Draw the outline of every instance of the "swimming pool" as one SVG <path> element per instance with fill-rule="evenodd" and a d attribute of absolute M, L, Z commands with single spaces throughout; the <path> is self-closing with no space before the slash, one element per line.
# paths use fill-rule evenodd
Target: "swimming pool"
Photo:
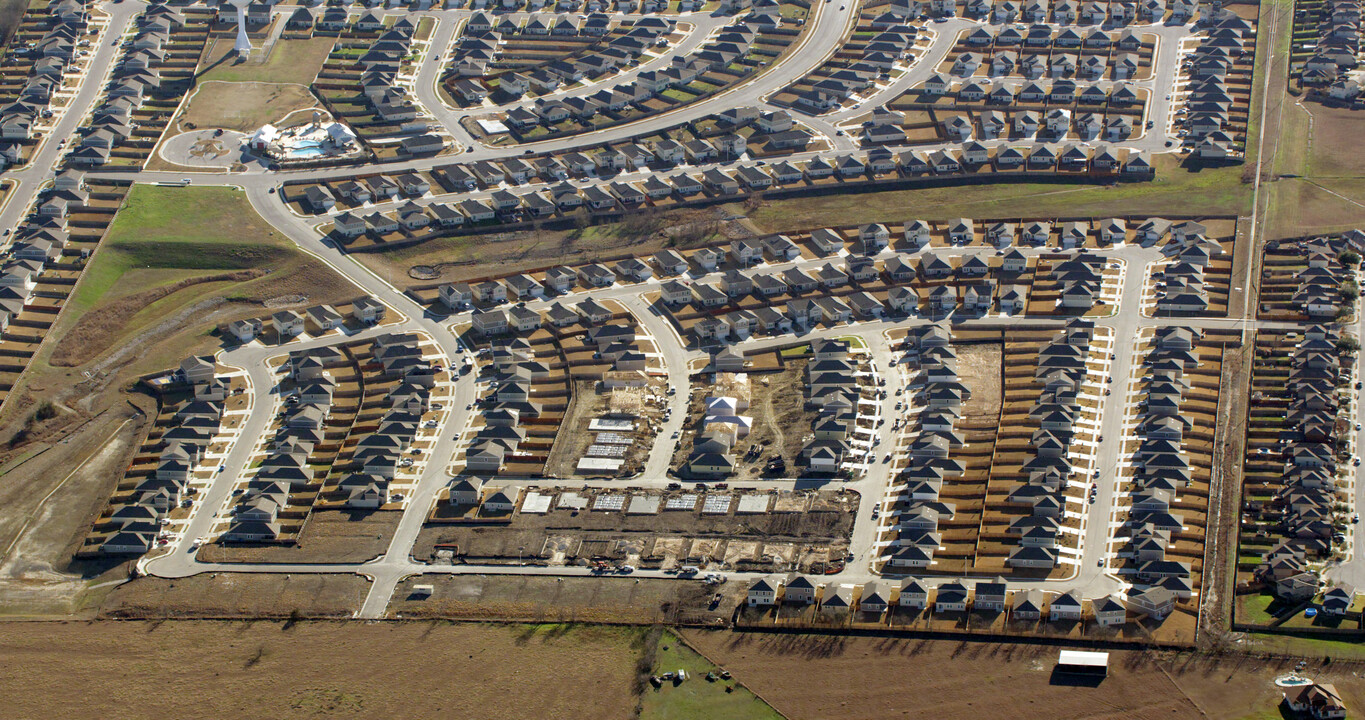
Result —
<path fill-rule="evenodd" d="M 325 153 L 322 148 L 316 144 L 309 146 L 295 146 L 288 151 L 287 156 L 291 158 L 309 158 L 321 156 Z"/>

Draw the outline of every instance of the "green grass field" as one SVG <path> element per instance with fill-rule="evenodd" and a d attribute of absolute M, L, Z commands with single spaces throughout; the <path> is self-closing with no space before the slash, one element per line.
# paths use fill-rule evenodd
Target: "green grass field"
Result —
<path fill-rule="evenodd" d="M 649 686 L 645 688 L 640 718 L 646 720 L 781 720 L 783 716 L 766 703 L 734 680 L 719 680 L 712 682 L 705 679 L 707 672 L 720 670 L 704 657 L 687 647 L 672 632 L 664 632 L 660 639 L 653 673 L 657 675 L 667 672 L 687 671 L 688 679 L 680 683 L 664 682 L 660 688 Z"/>
<path fill-rule="evenodd" d="M 192 352 L 203 352 L 218 343 L 209 333 L 219 321 L 264 312 L 262 301 L 279 296 L 301 294 L 317 302 L 336 302 L 354 296 L 355 289 L 323 264 L 302 253 L 258 216 L 240 189 L 221 187 L 187 188 L 134 185 L 52 333 L 55 342 L 46 344 L 34 367 L 76 368 L 134 345 L 139 349 L 129 359 L 138 371 L 156 370 Z"/>
<path fill-rule="evenodd" d="M 776 232 L 828 225 L 849 225 L 876 221 L 891 222 L 915 219 L 938 221 L 964 216 L 977 218 L 1099 216 L 1122 214 L 1228 215 L 1249 212 L 1252 186 L 1241 182 L 1242 167 L 1208 168 L 1195 172 L 1179 167 L 1170 156 L 1158 156 L 1153 160 L 1158 172 L 1155 181 L 1127 183 L 1116 185 L 1026 183 L 915 189 L 770 200 L 748 216 L 765 232 Z"/>
<path fill-rule="evenodd" d="M 86 311 L 108 295 L 113 297 L 216 271 L 248 269 L 281 263 L 295 253 L 251 208 L 242 191 L 227 187 L 179 188 L 135 184 L 97 252 L 71 302 L 76 313 Z M 141 275 L 136 283 L 122 281 L 133 271 L 163 271 Z"/>

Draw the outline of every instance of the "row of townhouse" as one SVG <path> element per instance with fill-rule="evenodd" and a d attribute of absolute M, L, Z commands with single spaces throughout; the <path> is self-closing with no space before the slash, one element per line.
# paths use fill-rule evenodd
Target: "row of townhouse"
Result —
<path fill-rule="evenodd" d="M 1189 316 L 1207 312 L 1209 308 L 1209 293 L 1205 281 L 1205 271 L 1209 261 L 1222 253 L 1221 245 L 1204 237 L 1202 233 L 1193 233 L 1168 243 L 1162 250 L 1173 258 L 1153 273 L 1156 284 L 1156 314 L 1163 316 Z"/>
<path fill-rule="evenodd" d="M 857 254 L 845 256 L 839 266 L 831 262 L 809 272 L 799 268 L 745 273 L 735 268 L 724 272 L 716 283 L 671 279 L 661 284 L 661 300 L 672 310 L 690 304 L 705 312 L 735 302 L 751 294 L 762 299 L 815 294 L 810 298 L 792 297 L 781 311 L 771 307 L 736 311 L 704 318 L 692 328 L 699 339 L 720 341 L 741 340 L 758 333 L 778 334 L 823 323 L 835 324 L 855 320 L 877 320 L 889 314 L 906 314 L 917 311 L 920 301 L 917 291 L 905 285 L 916 278 L 942 278 L 955 275 L 964 280 L 976 279 L 962 288 L 961 299 L 966 310 L 977 313 L 989 310 L 994 294 L 994 282 L 984 278 L 990 266 L 978 256 L 971 256 L 957 268 L 934 252 L 927 252 L 918 265 L 900 255 L 888 259 L 880 270 L 875 259 Z M 884 301 L 865 291 L 839 297 L 824 295 L 854 283 L 870 283 L 884 276 L 892 286 Z M 928 300 L 934 313 L 950 313 L 958 307 L 958 287 L 946 285 L 936 287 Z M 703 268 L 717 261 L 713 257 L 698 263 Z M 1022 304 L 1022 293 L 1016 293 L 1019 304 L 1008 308 L 1017 311 Z"/>
<path fill-rule="evenodd" d="M 31 47 L 20 47 L 16 43 L 8 49 L 6 60 L 18 57 L 25 57 L 32 60 L 28 75 L 14 100 L 0 109 L 0 140 L 27 140 L 33 137 L 33 126 L 42 117 L 51 116 L 53 96 L 62 89 L 64 75 L 78 55 L 80 43 L 90 44 L 81 39 L 88 29 L 88 17 L 84 3 L 74 0 L 48 0 L 43 21 L 43 36 Z"/>
<path fill-rule="evenodd" d="M 1075 470 L 1071 455 L 1084 409 L 1080 401 L 1088 373 L 1086 362 L 1094 339 L 1093 321 L 1076 318 L 1039 349 L 1034 378 L 1042 391 L 1028 414 L 1034 429 L 1028 445 L 1031 456 L 1021 467 L 1021 481 L 1007 496 L 1007 503 L 1028 513 L 1012 521 L 1011 529 L 1020 534 L 1019 545 L 1012 550 L 1007 562 L 1011 567 L 1052 569 L 1057 563 L 1059 555 L 1054 529 L 1064 516 L 1067 499 L 1066 493 Z M 1034 538 L 1047 541 L 1034 543 Z"/>
<path fill-rule="evenodd" d="M 666 0 L 443 0 L 446 9 L 467 7 L 476 11 L 490 10 L 503 14 L 515 11 L 530 11 L 553 10 L 560 13 L 606 16 L 612 13 L 632 14 L 639 13 L 647 14 L 668 12 L 670 8 Z M 681 0 L 677 6 L 677 12 L 688 12 L 700 10 L 703 4 L 700 0 Z M 606 34 L 605 28 L 597 34 Z"/>
<path fill-rule="evenodd" d="M 1116 595 L 1085 601 L 1076 590 L 1057 593 L 1033 589 L 1011 591 L 1003 578 L 977 581 L 971 588 L 959 580 L 947 581 L 936 588 L 914 577 L 906 577 L 894 582 L 873 581 L 858 585 L 827 585 L 795 573 L 777 573 L 755 580 L 746 592 L 746 604 L 751 607 L 819 604 L 821 613 L 830 614 L 859 612 L 868 615 L 879 615 L 894 607 L 907 611 L 920 611 L 932 608 L 935 613 L 1008 613 L 1012 620 L 1026 621 L 1077 622 L 1088 616 L 1100 627 L 1110 627 L 1125 624 L 1128 610 Z"/>
<path fill-rule="evenodd" d="M 1237 63 L 1246 62 L 1249 43 L 1254 50 L 1255 32 L 1249 21 L 1233 16 L 1221 18 L 1200 41 L 1194 52 L 1184 59 L 1181 72 L 1189 78 L 1183 112 L 1177 119 L 1178 127 L 1196 142 L 1194 153 L 1200 158 L 1217 160 L 1242 158 L 1242 153 L 1233 134 L 1234 106 L 1244 103 L 1230 95 L 1228 78 Z"/>
<path fill-rule="evenodd" d="M 631 81 L 593 92 L 546 100 L 540 99 L 530 106 L 514 108 L 507 113 L 506 123 L 515 129 L 526 130 L 539 125 L 553 126 L 571 118 L 581 122 L 590 121 L 600 113 L 619 113 L 632 106 L 639 107 L 672 88 L 689 85 L 708 72 L 722 70 L 743 59 L 749 52 L 760 34 L 781 24 L 775 8 L 766 5 L 763 9 L 756 8 L 744 17 L 726 26 L 691 53 L 674 55 L 665 69 L 640 72 Z M 530 91 L 544 94 L 591 77 L 598 77 L 637 65 L 646 50 L 665 41 L 675 26 L 658 18 L 648 18 L 633 26 L 630 31 L 609 41 L 604 49 L 575 59 L 564 59 L 547 64 L 541 73 L 513 79 L 513 90 Z"/>
<path fill-rule="evenodd" d="M 753 417 L 745 414 L 750 405 L 748 376 L 741 372 L 720 371 L 720 367 L 730 367 L 738 371 L 744 368 L 744 356 L 732 350 L 714 355 L 713 367 L 717 370 L 710 391 L 703 400 L 704 412 L 701 431 L 696 435 L 684 465 L 691 476 L 701 478 L 718 478 L 728 476 L 734 472 L 736 464 L 734 449 L 738 442 L 749 435 L 753 425 Z"/>
<path fill-rule="evenodd" d="M 1058 307 L 1071 311 L 1087 312 L 1094 307 L 1100 298 L 1106 261 L 1103 257 L 1093 253 L 1082 253 L 1054 265 L 1051 269 L 1051 279 L 1059 284 Z"/>
<path fill-rule="evenodd" d="M 1359 83 L 1351 79 L 1350 75 L 1359 65 L 1361 20 L 1362 10 L 1359 0 L 1325 0 L 1317 10 L 1318 23 L 1317 27 L 1318 37 L 1312 53 L 1303 64 L 1300 77 L 1301 83 L 1306 86 L 1330 86 L 1330 96 L 1342 100 L 1352 100 L 1359 94 Z M 1312 13 L 1312 9 L 1305 9 L 1306 13 Z M 1355 86 L 1347 88 L 1348 83 Z"/>
<path fill-rule="evenodd" d="M 407 456 L 423 415 L 430 407 L 435 377 L 430 363 L 421 357 L 420 345 L 414 336 L 383 336 L 374 344 L 374 357 L 385 367 L 385 376 L 401 380 L 384 398 L 388 406 L 375 431 L 361 438 L 355 447 L 344 475 L 330 492 L 348 508 L 377 508 L 389 503 L 391 496 L 390 487 L 399 468 L 411 465 L 413 461 Z"/>
<path fill-rule="evenodd" d="M 1173 538 L 1184 531 L 1184 517 L 1174 509 L 1180 494 L 1191 484 L 1191 467 L 1183 444 L 1185 433 L 1192 428 L 1192 422 L 1180 406 L 1192 384 L 1186 375 L 1199 366 L 1198 340 L 1203 336 L 1196 328 L 1164 326 L 1156 330 L 1150 349 L 1143 360 L 1143 378 L 1137 407 L 1138 415 L 1135 431 L 1138 443 L 1130 458 L 1132 490 L 1129 499 L 1125 552 L 1132 558 L 1138 583 L 1163 588 L 1175 600 L 1191 598 L 1193 592 L 1189 563 L 1168 558 Z M 1164 595 L 1159 590 L 1148 594 L 1153 600 Z M 1153 612 L 1154 617 L 1164 617 L 1164 612 Z M 1163 601 L 1161 609 L 1170 611 Z"/>
<path fill-rule="evenodd" d="M 871 377 L 866 373 L 865 356 L 852 356 L 847 340 L 826 340 L 812 341 L 810 355 L 805 369 L 805 406 L 816 410 L 810 437 L 800 450 L 798 462 L 813 474 L 838 474 L 854 456 L 854 442 L 864 384 L 859 377 Z"/>
<path fill-rule="evenodd" d="M 1342 520 L 1337 511 L 1346 493 L 1337 459 L 1349 427 L 1341 418 L 1350 412 L 1341 395 L 1350 378 L 1340 365 L 1338 345 L 1339 332 L 1325 325 L 1309 326 L 1289 356 L 1289 373 L 1282 398 L 1287 402 L 1286 428 L 1282 445 L 1282 485 L 1270 501 L 1253 501 L 1247 509 L 1251 517 L 1279 532 L 1285 539 L 1267 553 L 1255 572 L 1258 579 L 1274 588 L 1275 595 L 1294 603 L 1314 598 L 1319 589 L 1319 571 L 1309 564 L 1331 555 L 1335 544 L 1346 540 L 1335 528 Z"/>
<path fill-rule="evenodd" d="M 811 272 L 796 268 L 747 274 L 737 269 L 727 270 L 716 283 L 671 279 L 660 285 L 661 299 L 672 310 L 688 305 L 714 313 L 695 324 L 693 331 L 702 341 L 739 341 L 756 334 L 781 334 L 797 328 L 806 329 L 820 323 L 834 324 L 856 320 L 877 320 L 891 314 L 909 314 L 920 309 L 921 295 L 909 285 L 912 281 L 956 278 L 961 284 L 935 284 L 924 298 L 928 313 L 939 318 L 960 311 L 973 315 L 985 314 L 997 301 L 1001 312 L 1016 313 L 1024 309 L 1028 289 L 1020 285 L 986 277 L 992 271 L 1004 281 L 1027 267 L 1027 257 L 1016 249 L 1006 252 L 1000 265 L 994 267 L 977 255 L 968 256 L 957 267 L 933 251 L 926 252 L 917 264 L 900 255 L 889 258 L 879 270 L 876 260 L 862 255 L 845 255 L 841 268 L 829 263 Z M 1053 268 L 1053 277 L 1060 285 L 1059 306 L 1071 310 L 1089 310 L 1099 300 L 1104 259 L 1091 253 L 1067 259 Z M 781 310 L 771 307 L 714 314 L 715 310 L 751 294 L 761 299 L 817 293 L 814 297 L 789 299 Z M 853 283 L 871 282 L 883 277 L 891 286 L 884 301 L 864 291 L 838 297 L 823 295 Z"/>
<path fill-rule="evenodd" d="M 1054 79 L 1073 78 L 1096 81 L 1103 79 L 1110 71 L 1110 61 L 1106 56 L 1090 54 L 1054 53 L 1049 56 L 1042 54 L 1026 54 L 1021 58 L 1016 51 L 998 51 L 988 58 L 972 52 L 965 52 L 957 57 L 951 70 L 952 74 L 964 78 L 972 77 L 987 62 L 987 73 L 995 77 L 1019 75 L 1035 81 L 1046 75 Z M 1134 53 L 1119 53 L 1113 57 L 1112 79 L 1125 80 L 1135 77 L 1140 66 L 1139 57 Z"/>
<path fill-rule="evenodd" d="M 1338 259 L 1336 251 L 1325 239 L 1315 239 L 1300 246 L 1307 262 L 1295 275 L 1298 285 L 1291 300 L 1291 307 L 1298 309 L 1309 319 L 1319 321 L 1332 321 L 1337 317 L 1342 307 L 1341 282 L 1347 270 Z"/>
<path fill-rule="evenodd" d="M 509 459 L 517 454 L 527 435 L 524 423 L 541 415 L 543 407 L 533 399 L 533 384 L 549 377 L 549 367 L 538 360 L 532 347 L 523 337 L 495 341 L 491 351 L 492 378 L 483 406 L 484 426 L 475 434 L 466 450 L 464 474 L 489 475 L 498 473 Z M 480 323 L 480 313 L 475 313 L 475 329 L 487 336 L 504 335 L 508 330 Z M 452 489 L 450 501 L 459 505 L 463 500 Z M 478 488 L 473 493 L 477 504 Z"/>
<path fill-rule="evenodd" d="M 272 314 L 268 319 L 270 326 L 279 341 L 291 339 L 311 330 L 320 334 L 342 327 L 347 318 L 332 305 L 322 304 L 308 308 L 302 312 L 291 310 L 282 310 Z M 387 306 L 370 295 L 362 295 L 351 302 L 350 319 L 362 328 L 382 322 L 386 316 Z M 225 333 L 239 343 L 247 343 L 257 338 L 266 329 L 266 323 L 261 318 L 246 318 L 229 322 L 222 328 Z"/>
<path fill-rule="evenodd" d="M 270 442 L 266 455 L 234 505 L 231 522 L 221 538 L 222 542 L 272 542 L 282 539 L 280 517 L 294 494 L 308 490 L 316 481 L 309 458 L 316 446 L 326 442 L 326 427 L 338 386 L 332 370 L 349 366 L 349 360 L 338 347 L 291 353 L 280 369 L 283 378 L 291 381 L 293 387 L 282 414 L 283 422 L 279 433 Z"/>
<path fill-rule="evenodd" d="M 1119 0 L 1112 2 L 1065 0 L 994 0 L 966 0 L 960 7 L 958 0 L 929 0 L 917 4 L 923 13 L 936 17 L 949 17 L 961 14 L 967 17 L 983 19 L 998 25 L 1019 21 L 1060 25 L 1098 25 L 1123 26 L 1138 23 L 1157 23 L 1166 18 L 1178 24 L 1189 22 L 1199 14 L 1199 3 L 1195 0 L 1174 0 L 1168 4 L 1163 0 Z"/>
<path fill-rule="evenodd" d="M 594 44 L 591 50 L 532 69 L 506 72 L 498 76 L 498 92 L 503 100 L 529 95 L 545 95 L 585 78 L 602 76 L 641 63 L 641 57 L 648 49 L 665 43 L 676 27 L 674 21 L 653 17 L 639 20 L 626 31 L 618 33 L 609 40 Z M 453 68 L 458 75 L 467 78 L 486 75 L 490 64 L 500 51 L 500 44 L 507 28 L 500 27 L 497 31 L 479 35 L 466 35 Z M 587 24 L 580 27 L 577 15 L 538 21 L 534 15 L 526 26 L 511 29 L 514 33 L 536 35 L 576 35 L 601 36 L 596 30 L 610 22 L 606 15 L 588 17 Z M 604 107 L 620 108 L 619 102 L 629 102 L 628 97 L 635 97 L 630 88 L 622 87 L 586 96 Z M 467 103 L 481 102 L 488 93 L 484 84 L 467 79 L 454 87 L 456 94 Z M 507 122 L 514 127 L 526 128 L 536 109 L 519 106 L 508 111 Z M 589 104 L 570 98 L 569 109 L 584 108 Z"/>
<path fill-rule="evenodd" d="M 479 507 L 486 513 L 495 515 L 512 513 L 516 508 L 521 496 L 522 488 L 516 485 L 508 485 L 496 488 L 492 488 L 485 492 L 485 482 L 483 478 L 475 476 L 459 476 L 452 479 L 448 487 L 446 502 L 456 512 L 468 511 L 471 507 Z"/>
<path fill-rule="evenodd" d="M 201 466 L 217 463 L 205 458 L 222 425 L 225 401 L 230 393 L 226 381 L 218 377 L 216 364 L 211 356 L 192 357 L 183 360 L 173 378 L 176 384 L 190 388 L 190 396 L 174 414 L 157 441 L 158 454 L 154 470 L 137 482 L 128 501 L 111 511 L 108 517 L 111 529 L 99 546 L 98 552 L 111 555 L 143 554 L 155 547 L 167 517 L 187 499 L 194 474 Z"/>
<path fill-rule="evenodd" d="M 35 295 L 44 275 L 62 263 L 64 253 L 70 241 L 68 219 L 71 214 L 82 210 L 90 203 L 90 193 L 82 172 L 67 169 L 56 176 L 51 187 L 44 190 L 35 202 L 36 210 L 16 229 L 8 257 L 0 267 L 0 334 L 5 331 Z"/>
<path fill-rule="evenodd" d="M 911 50 L 918 37 L 917 27 L 900 23 L 891 23 L 879 28 L 867 41 L 857 58 L 851 62 L 832 61 L 801 80 L 801 84 L 807 87 L 798 92 L 794 104 L 798 109 L 815 114 L 827 112 L 841 105 L 856 93 L 866 92 L 879 81 L 887 78 L 894 67 L 911 56 Z"/>
<path fill-rule="evenodd" d="M 897 474 L 887 493 L 889 523 L 885 526 L 887 542 L 881 554 L 883 573 L 930 568 L 941 544 L 940 523 L 953 520 L 956 504 L 940 499 L 943 483 L 963 474 L 966 466 L 952 454 L 964 446 L 964 437 L 954 428 L 961 415 L 962 404 L 970 398 L 971 392 L 957 375 L 957 357 L 947 325 L 935 324 L 913 329 L 904 340 L 905 361 L 915 374 L 910 387 L 919 389 L 911 396 L 911 406 L 921 408 L 912 419 L 907 419 L 905 432 L 912 436 L 907 464 Z"/>
<path fill-rule="evenodd" d="M 364 100 L 374 112 L 375 119 L 385 124 L 398 126 L 408 137 L 419 136 L 426 128 L 426 123 L 419 121 L 422 109 L 408 94 L 406 88 L 396 83 L 406 58 L 411 54 L 415 25 L 407 18 L 402 19 L 383 31 L 376 40 L 367 43 L 364 51 L 349 68 L 360 72 L 360 89 Z"/>
<path fill-rule="evenodd" d="M 1136 53 L 1143 48 L 1142 34 L 1135 29 L 1125 29 L 1118 32 L 1111 32 L 1099 27 L 1092 27 L 1089 31 L 1069 26 L 1057 28 L 1037 20 L 1033 25 L 1012 24 L 997 30 L 987 26 L 979 26 L 969 31 L 961 38 L 961 42 L 970 47 L 1010 48 L 1014 47 L 1047 50 L 1055 49 L 1114 50 L 1124 53 Z"/>
<path fill-rule="evenodd" d="M 1092 106 L 1107 105 L 1120 108 L 1134 107 L 1141 103 L 1141 97 L 1130 83 L 1121 81 L 1108 84 L 1079 82 L 1070 78 L 1048 79 L 1031 78 L 1023 83 L 1001 79 L 967 79 L 956 82 L 950 75 L 935 73 L 919 86 L 921 93 L 930 98 L 951 95 L 963 103 L 982 103 L 994 105 L 1037 104 L 1048 103 L 1062 105 L 1078 104 Z"/>
<path fill-rule="evenodd" d="M 682 143 L 670 140 L 600 149 L 591 153 L 577 152 L 535 160 L 516 159 L 437 167 L 430 174 L 447 191 L 461 194 L 492 189 L 488 198 L 469 198 L 454 205 L 458 212 L 435 217 L 444 228 L 468 224 L 542 217 L 584 209 L 607 212 L 671 198 L 689 198 L 705 192 L 719 196 L 732 196 L 835 178 L 847 181 L 887 179 L 898 176 L 942 175 L 962 173 L 964 164 L 974 165 L 992 162 L 1001 169 L 1027 168 L 1034 171 L 1091 169 L 1097 172 L 1151 175 L 1152 169 L 1148 153 L 1130 153 L 1124 161 L 1106 144 L 1091 147 L 1074 142 L 1058 148 L 1043 143 L 1031 148 L 1001 147 L 992 158 L 985 146 L 970 143 L 963 151 L 945 150 L 930 152 L 906 150 L 896 154 L 884 147 L 827 158 L 821 155 L 804 162 L 783 161 L 704 170 L 680 171 L 671 175 L 656 173 L 639 182 L 615 181 L 578 187 L 567 180 L 571 177 L 592 178 L 607 172 L 686 163 L 706 164 L 743 156 L 748 146 L 743 134 L 729 133 Z M 337 206 L 337 195 L 324 185 L 307 185 L 294 197 L 315 214 L 325 213 Z M 519 195 L 501 185 L 557 181 L 552 187 Z M 807 130 L 793 130 L 803 143 L 810 138 Z M 365 232 L 349 217 L 354 237 Z M 379 214 L 370 219 L 387 226 Z M 364 189 L 358 182 L 354 187 L 365 197 Z"/>
<path fill-rule="evenodd" d="M 110 79 L 103 102 L 92 112 L 88 124 L 81 129 L 81 137 L 67 157 L 68 163 L 93 167 L 108 164 L 113 150 L 131 139 L 138 127 L 134 114 L 150 97 L 170 92 L 182 83 L 163 77 L 162 72 L 169 58 L 174 34 L 185 29 L 187 19 L 183 13 L 167 5 L 153 5 L 137 19 L 134 35 Z"/>

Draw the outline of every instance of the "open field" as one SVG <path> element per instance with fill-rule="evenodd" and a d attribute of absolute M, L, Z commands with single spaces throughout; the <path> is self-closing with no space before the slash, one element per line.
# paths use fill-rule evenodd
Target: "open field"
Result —
<path fill-rule="evenodd" d="M 189 100 L 180 119 L 181 130 L 219 128 L 249 133 L 268 123 L 278 123 L 292 113 L 319 105 L 305 85 L 256 82 L 201 82 L 196 92 Z M 294 120 L 306 120 L 309 113 L 295 115 Z"/>
<path fill-rule="evenodd" d="M 1359 132 L 1360 114 L 1346 109 L 1294 104 L 1286 100 L 1279 116 L 1281 133 L 1273 139 L 1267 139 L 1269 153 L 1267 179 L 1273 179 L 1263 186 L 1271 206 L 1267 216 L 1267 237 L 1272 239 L 1333 232 L 1365 225 L 1365 161 L 1356 153 L 1339 151 L 1353 144 L 1352 137 Z"/>
<path fill-rule="evenodd" d="M 2 0 L 0 4 L 0 43 L 7 44 L 13 32 L 20 22 L 23 14 L 29 4 L 28 0 Z"/>
<path fill-rule="evenodd" d="M 1153 651 L 1110 651 L 1110 676 L 1096 686 L 1073 684 L 1052 675 L 1058 649 L 1054 646 L 890 638 L 745 634 L 684 630 L 682 636 L 793 720 L 836 717 L 845 718 L 925 717 L 986 719 L 1030 717 L 1083 718 L 1277 718 L 1281 691 L 1271 684 L 1274 677 L 1293 669 L 1294 660 L 1266 661 L 1238 657 L 1219 658 Z M 1303 673 L 1319 681 L 1335 682 L 1351 709 L 1365 704 L 1365 689 L 1353 675 L 1361 669 L 1335 663 L 1327 666 L 1310 665 Z"/>
<path fill-rule="evenodd" d="M 1160 155 L 1153 158 L 1157 173 L 1155 181 L 1104 186 L 1048 183 L 991 184 L 834 195 L 766 201 L 748 216 L 764 232 L 778 232 L 807 227 L 854 224 L 871 221 L 894 222 L 908 219 L 945 220 L 962 216 L 983 217 L 1032 216 L 1076 217 L 1081 216 L 1105 217 L 1119 212 L 1136 215 L 1197 214 L 1237 214 L 1249 211 L 1251 186 L 1241 183 L 1241 167 L 1212 168 L 1193 172 L 1178 167 L 1170 156 Z"/>
<path fill-rule="evenodd" d="M 252 81 L 268 83 L 290 83 L 306 85 L 314 80 L 331 50 L 335 41 L 333 37 L 318 37 L 306 39 L 281 39 L 276 42 L 269 56 L 261 61 L 253 60 L 238 64 L 232 56 L 235 35 L 225 35 L 214 41 L 206 51 L 198 69 L 200 83 L 211 81 L 242 82 Z"/>
<path fill-rule="evenodd" d="M 363 601 L 369 589 L 369 580 L 356 575 L 336 574 L 255 574 L 211 573 L 173 580 L 151 577 L 139 578 L 115 588 L 100 600 L 99 613 L 101 617 L 122 619 L 192 617 L 284 618 L 297 613 L 306 617 L 350 618 Z"/>
<path fill-rule="evenodd" d="M 1340 231 L 1365 224 L 1365 162 L 1360 153 L 1348 151 L 1358 144 L 1361 112 L 1342 108 L 1330 108 L 1312 102 L 1306 103 L 1288 92 L 1286 63 L 1288 59 L 1293 2 L 1288 0 L 1264 3 L 1262 25 L 1275 21 L 1281 27 L 1273 66 L 1268 69 L 1269 79 L 1263 182 L 1266 212 L 1266 237 L 1271 239 Z M 1252 157 L 1253 147 L 1248 147 L 1248 162 Z"/>
<path fill-rule="evenodd" d="M 81 614 L 86 605 L 87 585 L 127 578 L 127 564 L 115 561 L 70 565 L 70 559 L 88 528 L 106 505 L 111 489 L 133 456 L 144 428 L 132 416 L 132 406 L 123 404 L 76 427 L 75 432 L 24 444 L 19 449 L 8 449 L 0 475 L 0 548 L 12 548 L 0 566 L 0 614 L 66 616 L 72 613 Z M 57 418 L 35 425 L 33 435 L 48 435 L 47 425 L 72 425 L 78 417 L 75 412 L 61 412 Z"/>
<path fill-rule="evenodd" d="M 392 624 L 189 622 L 129 623 L 7 623 L 0 630 L 0 650 L 15 666 L 0 681 L 0 696 L 6 697 L 8 718 L 149 718 L 202 716 L 206 708 L 223 717 L 312 718 L 316 717 L 389 718 L 398 715 L 521 719 L 531 717 L 619 720 L 630 716 L 635 703 L 632 685 L 642 629 L 571 626 L 540 627 L 433 623 Z"/>
<path fill-rule="evenodd" d="M 607 257 L 648 254 L 664 247 L 664 239 L 655 235 L 641 235 L 628 232 L 623 224 L 594 226 L 581 231 L 527 231 L 435 238 L 416 245 L 379 253 L 355 253 L 353 257 L 399 287 L 432 283 L 432 279 L 414 280 L 407 275 L 408 268 L 417 265 L 437 266 L 441 271 L 439 282 L 454 282 L 487 275 L 490 265 L 496 265 L 500 274 L 558 264 L 585 264 Z M 670 218 L 687 214 L 671 213 Z"/>
<path fill-rule="evenodd" d="M 389 608 L 389 617 L 408 619 L 438 618 L 532 622 L 606 622 L 646 624 L 682 620 L 720 625 L 744 598 L 745 589 L 738 584 L 728 584 L 720 590 L 726 595 L 716 609 L 707 609 L 714 589 L 698 583 L 684 583 L 669 579 L 585 578 L 520 575 L 452 575 L 431 574 L 411 577 L 398 584 Z M 431 596 L 424 599 L 413 594 L 414 585 L 432 585 Z"/>

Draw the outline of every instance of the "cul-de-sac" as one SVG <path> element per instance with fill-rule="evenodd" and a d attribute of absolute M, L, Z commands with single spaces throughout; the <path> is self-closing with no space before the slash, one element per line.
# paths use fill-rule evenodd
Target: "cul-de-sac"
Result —
<path fill-rule="evenodd" d="M 1365 105 L 1358 0 L 0 0 L 0 650 L 5 717 L 672 718 L 1345 718 L 1365 715 L 1365 553 L 1360 278 L 1365 242 Z"/>

